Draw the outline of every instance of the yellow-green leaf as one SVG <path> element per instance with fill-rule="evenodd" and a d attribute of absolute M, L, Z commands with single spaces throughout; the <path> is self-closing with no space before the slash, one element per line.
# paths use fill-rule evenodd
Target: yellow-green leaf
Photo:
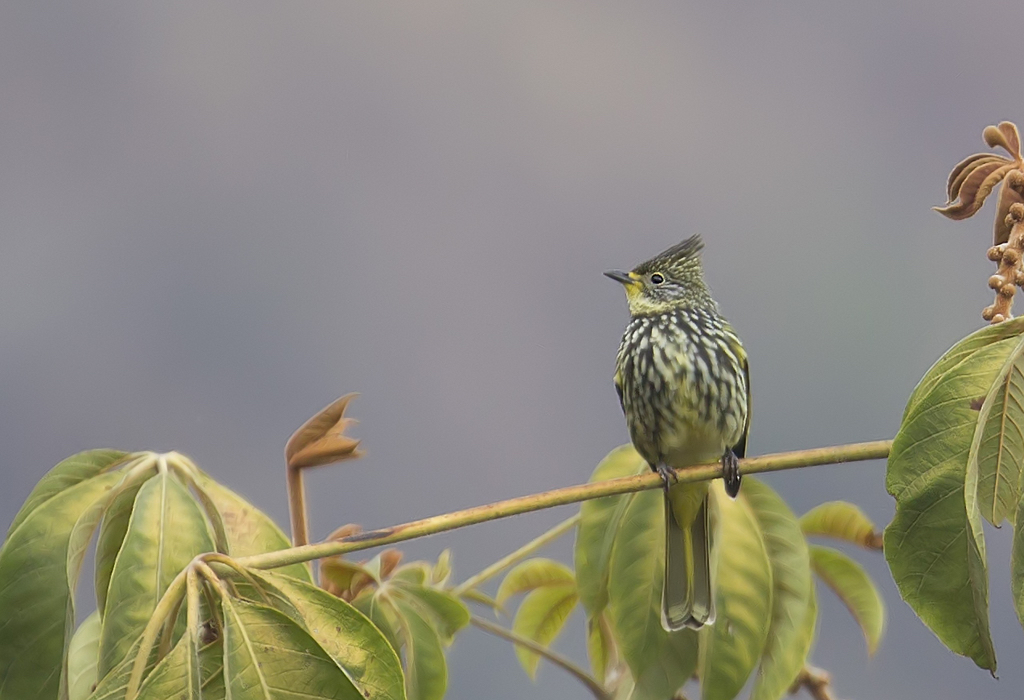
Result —
<path fill-rule="evenodd" d="M 514 618 L 512 630 L 518 634 L 544 646 L 550 645 L 562 630 L 568 618 L 578 601 L 578 594 L 574 583 L 561 583 L 543 586 L 532 590 L 523 600 Z M 516 645 L 515 650 L 518 660 L 530 678 L 535 678 L 540 658 L 538 654 L 524 647 Z"/>
<path fill-rule="evenodd" d="M 105 609 L 111 573 L 127 532 L 130 518 L 138 492 L 142 485 L 141 481 L 131 484 L 122 484 L 113 495 L 104 511 L 97 538 L 95 561 L 94 583 L 98 610 Z"/>
<path fill-rule="evenodd" d="M 800 518 L 800 525 L 805 535 L 831 537 L 869 548 L 881 549 L 881 536 L 876 530 L 874 524 L 862 510 L 854 504 L 843 501 L 832 501 L 821 504 L 809 511 Z"/>
<path fill-rule="evenodd" d="M 202 489 L 218 510 L 222 519 L 231 555 L 237 557 L 249 556 L 291 547 L 291 542 L 272 519 L 239 495 L 203 474 L 196 476 L 196 485 Z M 308 564 L 293 564 L 277 571 L 311 583 L 313 583 Z"/>
<path fill-rule="evenodd" d="M 978 666 L 995 671 L 996 660 L 989 630 L 987 579 L 981 517 L 977 502 L 980 465 L 970 455 L 981 447 L 983 410 L 991 411 L 993 386 L 1018 345 L 1024 322 L 1021 317 L 982 329 L 955 345 L 922 379 L 911 400 L 890 452 L 887 471 L 887 489 L 896 499 L 896 514 L 884 534 L 885 554 L 891 571 L 903 598 L 949 649 L 973 659 Z"/>
<path fill-rule="evenodd" d="M 9 535 L 0 550 L 0 640 L 0 700 L 22 700 L 26 698 L 55 698 L 60 690 L 65 649 L 74 629 L 74 592 L 85 546 L 102 514 L 95 506 L 123 476 L 116 472 L 108 472 L 81 481 L 61 490 L 37 505 Z"/>
<path fill-rule="evenodd" d="M 111 574 L 106 606 L 103 615 L 98 672 L 102 676 L 117 665 L 146 625 L 158 601 L 174 578 L 199 554 L 212 551 L 214 544 L 203 513 L 190 493 L 171 473 L 165 471 L 149 479 L 138 491 L 128 528 Z"/>
<path fill-rule="evenodd" d="M 409 700 L 442 700 L 447 687 L 447 666 L 440 637 L 435 629 L 423 616 L 418 607 L 400 598 L 393 598 L 398 624 L 402 632 L 405 663 L 406 694 Z"/>
<path fill-rule="evenodd" d="M 509 571 L 499 587 L 496 597 L 498 603 L 503 604 L 511 597 L 517 594 L 533 590 L 539 587 L 558 584 L 575 584 L 575 577 L 571 569 L 559 562 L 544 558 L 534 558 L 522 562 Z"/>
<path fill-rule="evenodd" d="M 1020 496 L 1020 484 L 1024 458 L 1024 342 L 1018 342 L 997 375 L 978 415 L 980 434 L 977 430 L 969 459 L 977 461 L 977 504 L 982 515 L 994 525 L 999 527 L 1005 519 L 1013 519 Z"/>
<path fill-rule="evenodd" d="M 812 566 L 815 572 L 842 600 L 862 629 L 867 645 L 869 656 L 874 654 L 884 632 L 886 615 L 883 601 L 873 581 L 859 564 L 841 552 L 831 548 L 811 545 L 810 550 Z"/>
<path fill-rule="evenodd" d="M 452 643 L 455 634 L 470 623 L 470 612 L 464 603 L 448 592 L 399 580 L 388 583 L 389 589 L 406 598 L 419 609 L 421 614 L 433 624 L 443 642 L 447 645 Z"/>
<path fill-rule="evenodd" d="M 98 682 L 97 670 L 100 624 L 100 618 L 97 612 L 93 612 L 78 627 L 71 639 L 68 651 L 68 700 L 85 700 L 91 693 L 94 686 Z"/>
<path fill-rule="evenodd" d="M 811 604 L 813 589 L 807 544 L 796 518 L 784 501 L 767 485 L 755 479 L 745 479 L 741 496 L 747 503 L 762 532 L 772 571 L 772 614 L 766 643 L 751 695 L 751 700 L 776 700 L 786 692 L 804 664 L 812 642 L 814 621 L 807 618 L 813 614 Z"/>
<path fill-rule="evenodd" d="M 706 647 L 702 650 L 701 689 L 703 700 L 732 700 L 742 689 L 758 663 L 765 648 L 772 612 L 773 577 L 764 535 L 745 498 L 734 500 L 726 496 L 721 481 L 714 481 L 712 487 L 720 525 L 715 546 L 717 554 L 716 594 L 718 617 L 715 623 L 703 632 L 702 641 Z"/>
<path fill-rule="evenodd" d="M 349 604 L 308 583 L 273 572 L 252 572 L 261 580 L 272 586 L 285 595 L 298 614 L 296 619 L 347 676 L 366 700 L 404 700 L 403 675 L 398 657 L 390 643 L 370 620 Z"/>
<path fill-rule="evenodd" d="M 609 562 L 622 517 L 634 496 L 629 494 L 585 501 L 580 508 L 581 519 L 578 527 L 575 548 L 575 568 L 578 588 L 581 601 L 590 615 L 598 615 L 608 602 Z M 631 445 L 623 445 L 611 451 L 599 464 L 590 478 L 590 483 L 641 473 L 649 467 Z"/>
<path fill-rule="evenodd" d="M 608 615 L 621 655 L 630 668 L 635 684 L 633 700 L 664 700 L 672 695 L 692 676 L 697 664 L 697 635 L 691 629 L 668 634 L 661 626 L 661 599 L 664 563 L 665 533 L 663 493 L 651 490 L 635 494 L 619 523 L 608 567 Z"/>
<path fill-rule="evenodd" d="M 617 663 L 617 650 L 606 615 L 603 613 L 596 617 L 587 617 L 587 652 L 595 678 L 603 685 L 607 679 L 609 673 Z"/>
<path fill-rule="evenodd" d="M 912 392 L 904 412 L 902 423 L 906 423 L 908 415 L 917 406 L 921 399 L 931 393 L 949 372 L 957 367 L 976 352 L 990 345 L 1009 339 L 1016 339 L 1024 330 L 1024 317 L 1020 317 L 997 324 L 988 326 L 968 336 L 957 343 L 949 350 L 931 367 Z M 984 397 L 984 391 L 978 398 Z"/>
<path fill-rule="evenodd" d="M 38 482 L 13 520 L 7 534 L 9 538 L 25 518 L 41 505 L 64 490 L 106 471 L 127 457 L 127 453 L 108 449 L 98 449 L 82 452 L 67 458 L 56 465 Z"/>
<path fill-rule="evenodd" d="M 233 700 L 274 700 L 287 697 L 305 697 L 344 700 L 358 700 L 362 697 L 359 689 L 320 645 L 300 624 L 275 609 L 224 596 L 222 600 L 224 674 L 228 695 Z"/>

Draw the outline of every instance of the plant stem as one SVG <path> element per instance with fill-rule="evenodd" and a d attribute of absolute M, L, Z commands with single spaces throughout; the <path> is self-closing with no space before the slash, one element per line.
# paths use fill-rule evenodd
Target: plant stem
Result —
<path fill-rule="evenodd" d="M 501 559 L 492 564 L 453 588 L 451 592 L 455 595 L 461 595 L 467 591 L 476 587 L 490 579 L 505 569 L 528 557 L 541 548 L 560 537 L 575 526 L 579 521 L 579 513 L 577 513 L 552 528 Z"/>
<path fill-rule="evenodd" d="M 182 598 L 185 594 L 187 573 L 191 566 L 180 572 L 171 582 L 157 604 L 143 632 L 139 649 L 133 662 L 132 669 L 127 684 L 125 696 L 128 700 L 135 700 L 138 694 L 144 672 L 163 625 L 168 619 L 172 611 L 177 610 Z"/>
<path fill-rule="evenodd" d="M 241 565 L 259 569 L 271 569 L 413 539 L 496 519 L 602 497 L 636 492 L 664 486 L 661 477 L 653 471 L 639 475 L 562 488 L 435 516 L 403 524 L 361 533 L 337 540 L 296 547 L 237 559 Z M 740 460 L 742 474 L 754 474 L 820 465 L 887 458 L 892 441 L 884 440 L 766 455 Z M 716 463 L 685 468 L 676 472 L 678 483 L 688 483 L 721 477 L 721 465 Z"/>
<path fill-rule="evenodd" d="M 294 468 L 286 467 L 287 486 L 293 543 L 297 546 L 305 545 L 309 542 L 307 512 L 302 472 L 301 468 Z"/>
<path fill-rule="evenodd" d="M 470 620 L 473 625 L 489 633 L 502 638 L 536 653 L 563 669 L 575 677 L 582 683 L 587 686 L 598 700 L 610 700 L 611 696 L 594 677 L 570 660 L 547 647 L 483 618 L 473 615 Z"/>

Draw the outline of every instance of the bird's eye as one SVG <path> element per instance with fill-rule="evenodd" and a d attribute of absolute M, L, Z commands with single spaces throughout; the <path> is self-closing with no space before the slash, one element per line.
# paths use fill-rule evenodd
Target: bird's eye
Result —
<path fill-rule="evenodd" d="M 658 285 L 662 284 L 664 281 L 664 276 L 659 273 L 653 273 L 650 278 L 652 283 Z"/>

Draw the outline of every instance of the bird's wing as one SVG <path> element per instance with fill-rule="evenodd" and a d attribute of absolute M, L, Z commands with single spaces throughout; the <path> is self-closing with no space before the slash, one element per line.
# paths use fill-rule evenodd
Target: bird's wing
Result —
<path fill-rule="evenodd" d="M 746 399 L 747 403 L 746 419 L 741 439 L 733 448 L 733 452 L 737 457 L 741 458 L 745 457 L 746 446 L 749 433 L 752 408 L 748 358 L 744 351 L 742 358 L 742 365 L 745 381 L 747 393 Z"/>
<path fill-rule="evenodd" d="M 624 403 L 623 392 L 621 381 L 621 375 L 619 371 L 616 371 L 614 378 L 614 383 L 617 393 L 622 411 L 625 413 Z"/>

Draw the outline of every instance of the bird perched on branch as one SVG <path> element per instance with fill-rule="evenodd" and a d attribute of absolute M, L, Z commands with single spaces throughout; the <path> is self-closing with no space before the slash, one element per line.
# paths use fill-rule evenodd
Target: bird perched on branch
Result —
<path fill-rule="evenodd" d="M 700 255 L 704 243 L 696 234 L 627 272 L 613 271 L 604 274 L 624 285 L 631 317 L 619 347 L 614 380 L 633 446 L 665 483 L 666 556 L 662 606 L 662 625 L 670 631 L 713 623 L 715 616 L 710 560 L 711 530 L 707 481 L 677 485 L 674 469 L 721 460 L 727 494 L 735 498 L 740 486 L 738 458 L 744 456 L 750 418 L 748 358 L 739 337 L 719 312 L 704 279 Z"/>

